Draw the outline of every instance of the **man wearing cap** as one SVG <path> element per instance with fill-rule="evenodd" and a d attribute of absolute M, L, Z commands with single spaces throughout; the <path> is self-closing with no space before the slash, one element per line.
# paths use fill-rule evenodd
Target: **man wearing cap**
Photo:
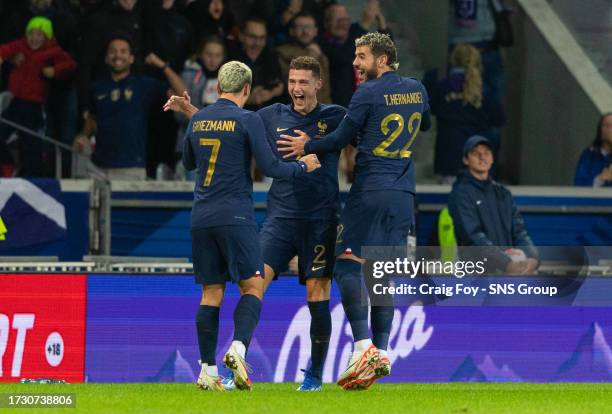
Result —
<path fill-rule="evenodd" d="M 51 21 L 44 17 L 38 16 L 31 19 L 27 24 L 24 37 L 15 41 L 0 45 L 0 65 L 6 60 L 11 59 L 15 66 L 9 76 L 8 89 L 14 97 L 6 110 L 1 114 L 4 118 L 35 131 L 41 131 L 44 126 L 43 106 L 47 93 L 47 81 L 51 79 L 63 79 L 70 75 L 76 68 L 76 63 L 56 42 Z M 37 138 L 23 134 L 18 140 L 14 140 L 14 129 L 4 124 L 0 128 L 0 160 L 13 159 L 17 166 L 17 174 L 21 176 L 41 176 L 44 172 L 42 166 L 42 142 Z M 7 140 L 10 148 L 11 158 L 7 153 Z"/>
<path fill-rule="evenodd" d="M 510 191 L 490 177 L 489 172 L 494 162 L 490 142 L 482 136 L 472 136 L 466 142 L 463 149 L 463 162 L 466 168 L 455 183 L 449 196 L 448 205 L 453 221 L 458 245 L 483 248 L 479 255 L 487 258 L 488 264 L 497 270 L 510 274 L 533 274 L 540 264 L 538 252 L 527 232 L 524 222 L 513 200 Z"/>

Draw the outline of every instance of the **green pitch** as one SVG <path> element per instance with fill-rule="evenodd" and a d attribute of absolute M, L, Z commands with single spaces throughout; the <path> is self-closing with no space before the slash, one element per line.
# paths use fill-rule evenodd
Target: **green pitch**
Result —
<path fill-rule="evenodd" d="M 164 413 L 179 414 L 186 413 L 209 414 L 226 413 L 289 414 L 294 413 L 339 414 L 402 413 L 456 413 L 460 414 L 521 413 L 604 413 L 612 411 L 612 384 L 384 384 L 376 384 L 367 392 L 346 392 L 334 385 L 326 385 L 322 393 L 296 393 L 296 384 L 265 384 L 257 383 L 252 392 L 236 392 L 216 393 L 200 391 L 192 384 L 80 384 L 60 385 L 0 384 L 0 394 L 76 393 L 76 408 L 9 410 L 2 408 L 0 412 L 9 413 L 85 413 L 90 414 L 105 413 Z"/>

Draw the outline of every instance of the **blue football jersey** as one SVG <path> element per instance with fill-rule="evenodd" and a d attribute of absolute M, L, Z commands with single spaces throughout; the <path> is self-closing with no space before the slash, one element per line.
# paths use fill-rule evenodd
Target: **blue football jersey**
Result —
<path fill-rule="evenodd" d="M 184 139 L 183 162 L 186 169 L 191 170 L 197 168 L 197 177 L 194 192 L 194 204 L 192 212 L 192 228 L 201 228 L 228 225 L 255 225 L 252 199 L 251 159 L 253 155 L 264 174 L 276 178 L 290 178 L 305 175 L 305 164 L 296 162 L 281 162 L 273 152 L 265 135 L 265 129 L 262 121 L 258 114 L 241 108 L 228 99 L 220 99 L 214 104 L 210 105 L 199 111 L 192 117 Z"/>
<path fill-rule="evenodd" d="M 318 155 L 322 167 L 310 174 L 295 179 L 275 178 L 268 194 L 268 215 L 273 217 L 288 218 L 297 218 L 324 219 L 328 218 L 336 212 L 339 202 L 338 179 L 337 171 L 339 152 Z M 291 105 L 274 104 L 257 111 L 264 123 L 270 146 L 275 149 L 277 157 L 282 160 L 283 153 L 276 151 L 277 146 L 276 142 L 282 133 L 292 135 L 294 130 L 300 130 L 305 132 L 315 140 L 323 139 L 328 133 L 333 132 L 345 115 L 346 109 L 340 106 L 320 104 L 308 114 L 304 115 L 295 111 Z"/>
<path fill-rule="evenodd" d="M 419 132 L 424 113 L 429 111 L 428 95 L 423 85 L 416 79 L 399 76 L 395 71 L 389 71 L 377 78 L 361 84 L 355 92 L 349 105 L 347 116 L 359 129 L 356 162 L 354 174 L 355 178 L 351 191 L 376 190 L 397 190 L 415 192 L 415 173 L 410 150 Z"/>

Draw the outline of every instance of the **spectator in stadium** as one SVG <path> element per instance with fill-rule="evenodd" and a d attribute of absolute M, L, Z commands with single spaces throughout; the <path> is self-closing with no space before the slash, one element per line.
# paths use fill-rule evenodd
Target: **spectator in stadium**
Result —
<path fill-rule="evenodd" d="M 79 64 L 79 70 L 77 74 L 77 87 L 79 102 L 82 110 L 87 104 L 92 80 L 97 79 L 108 71 L 105 61 L 106 47 L 111 37 L 119 34 L 131 39 L 132 49 L 136 65 L 142 64 L 144 55 L 144 28 L 143 5 L 136 0 L 113 0 L 111 7 L 100 7 L 94 12 L 85 14 L 82 24 L 84 29 L 79 42 L 77 57 Z"/>
<path fill-rule="evenodd" d="M 147 54 L 152 52 L 169 63 L 172 68 L 179 73 L 182 69 L 184 62 L 192 52 L 194 37 L 194 31 L 190 22 L 184 14 L 182 9 L 180 0 L 157 0 L 151 2 L 146 9 L 144 15 L 144 20 L 145 28 L 144 33 L 145 51 Z"/>
<path fill-rule="evenodd" d="M 110 70 L 110 76 L 97 80 L 93 85 L 88 109 L 84 114 L 84 129 L 75 139 L 75 146 L 80 152 L 91 153 L 91 144 L 90 139 L 94 134 L 96 138 L 92 159 L 95 164 L 106 172 L 109 179 L 132 179 L 141 180 L 146 178 L 145 164 L 146 144 L 148 117 L 152 114 L 151 107 L 167 94 L 168 89 L 165 84 L 153 78 L 132 74 L 131 67 L 135 59 L 129 38 L 115 36 L 110 42 L 107 48 L 106 63 Z M 186 88 L 181 78 L 169 65 L 154 54 L 149 54 L 145 62 L 162 70 L 175 94 L 182 94 Z"/>
<path fill-rule="evenodd" d="M 262 20 L 258 18 L 248 18 L 241 26 L 239 37 L 239 44 L 234 44 L 230 51 L 231 60 L 237 60 L 246 63 L 252 71 L 252 87 L 251 94 L 245 108 L 251 110 L 256 110 L 262 107 L 279 101 L 284 91 L 284 84 L 282 80 L 279 61 L 277 53 L 266 46 L 267 38 L 267 32 L 266 23 Z"/>
<path fill-rule="evenodd" d="M 182 13 L 180 1 L 176 0 L 157 0 L 148 3 L 148 7 L 145 11 L 145 50 L 149 53 L 153 53 L 169 64 L 176 73 L 181 73 L 185 60 L 191 55 L 193 40 L 193 32 L 190 21 Z M 167 97 L 161 96 L 159 101 L 151 106 L 151 110 L 156 114 L 149 117 L 149 133 L 147 137 L 147 176 L 159 179 L 172 179 L 175 161 L 175 151 L 178 125 L 173 115 L 169 113 L 159 113 L 159 109 L 164 103 Z M 162 70 L 149 64 L 144 73 L 163 82 L 169 87 L 166 77 Z"/>
<path fill-rule="evenodd" d="M 78 34 L 79 13 L 77 8 L 66 0 L 31 0 L 12 2 L 0 14 L 0 38 L 2 42 L 15 40 L 23 35 L 23 29 L 31 18 L 38 16 L 46 17 L 52 22 L 54 37 L 61 48 L 74 58 L 76 54 L 76 49 Z M 70 145 L 76 131 L 77 113 L 77 100 L 74 81 L 74 73 L 64 79 L 49 79 L 47 83 L 47 96 L 45 105 L 46 125 L 46 135 Z M 70 160 L 69 153 L 65 150 L 63 161 L 64 166 L 63 170 L 65 175 L 69 175 Z M 13 63 L 3 66 L 4 80 L 9 79 L 7 78 Z M 18 63 L 18 57 L 14 63 Z"/>
<path fill-rule="evenodd" d="M 354 58 L 355 40 L 376 25 L 378 32 L 390 34 L 385 18 L 380 8 L 379 0 L 366 0 L 361 21 L 352 23 L 347 7 L 340 4 L 332 4 L 325 10 L 324 26 L 325 30 L 319 41 L 321 48 L 329 60 L 331 93 L 332 101 L 337 105 L 347 106 L 358 83 L 358 79 L 352 64 Z"/>
<path fill-rule="evenodd" d="M 66 4 L 64 0 L 31 0 L 25 1 L 11 2 L 10 8 L 7 4 L 2 12 L 0 31 L 0 42 L 6 42 L 14 40 L 23 35 L 23 29 L 31 18 L 38 16 L 47 17 L 52 23 L 56 40 L 60 47 L 70 53 L 75 49 L 78 26 L 77 16 L 70 4 Z"/>
<path fill-rule="evenodd" d="M 194 56 L 186 61 L 181 76 L 185 84 L 192 103 L 194 106 L 201 109 L 217 101 L 218 97 L 217 87 L 218 83 L 218 71 L 225 58 L 225 48 L 223 40 L 217 36 L 213 35 L 205 39 Z M 179 112 L 175 112 L 175 116 L 179 123 L 178 141 L 176 147 L 176 153 L 181 154 L 183 146 L 182 143 L 189 120 L 189 119 Z M 175 170 L 175 177 L 182 180 L 186 177 L 193 179 L 193 173 L 187 172 L 182 167 L 179 155 Z"/>
<path fill-rule="evenodd" d="M 328 5 L 337 2 L 334 0 L 255 0 L 250 7 L 249 16 L 263 19 L 266 23 L 270 34 L 272 45 L 280 45 L 290 41 L 290 32 L 292 20 L 301 13 L 312 15 L 315 19 L 317 27 L 321 27 L 323 14 Z"/>
<path fill-rule="evenodd" d="M 481 52 L 483 69 L 484 93 L 499 101 L 503 101 L 504 95 L 504 69 L 502 57 L 499 48 L 511 46 L 513 42 L 512 35 L 512 29 L 508 19 L 509 9 L 504 0 L 449 0 L 450 4 L 449 11 L 450 12 L 448 30 L 449 50 L 453 50 L 458 43 L 468 43 L 475 47 Z"/>
<path fill-rule="evenodd" d="M 429 93 L 432 112 L 437 117 L 437 134 L 435 150 L 434 172 L 440 176 L 443 184 L 452 184 L 463 167 L 463 147 L 468 138 L 474 135 L 480 135 L 488 138 L 495 158 L 499 144 L 496 140 L 498 135 L 494 133 L 492 127 L 501 127 L 505 122 L 505 117 L 501 103 L 483 93 L 480 54 L 478 50 L 469 44 L 458 44 L 454 49 L 451 55 L 449 72 L 446 78 L 437 83 L 431 80 L 424 81 Z"/>
<path fill-rule="evenodd" d="M 276 49 L 279 55 L 282 78 L 287 80 L 290 62 L 295 58 L 299 56 L 308 56 L 313 57 L 318 60 L 321 66 L 321 77 L 323 84 L 318 94 L 318 101 L 322 103 L 331 103 L 330 81 L 329 74 L 329 62 L 316 41 L 316 37 L 318 32 L 315 19 L 312 15 L 304 13 L 300 13 L 293 18 L 289 32 L 291 37 L 291 42 L 280 46 Z"/>
<path fill-rule="evenodd" d="M 62 79 L 67 77 L 76 69 L 76 63 L 57 43 L 54 37 L 52 21 L 44 17 L 38 16 L 31 19 L 26 26 L 24 38 L 0 45 L 0 64 L 9 59 L 15 59 L 15 66 L 10 75 L 8 88 L 13 97 L 7 109 L 1 115 L 8 120 L 37 132 L 44 132 L 44 103 L 47 96 L 48 81 L 52 79 Z M 44 175 L 43 162 L 43 145 L 41 140 L 28 134 L 22 134 L 14 135 L 15 129 L 3 123 L 0 127 L 0 142 L 5 152 L 3 159 L 8 160 L 6 152 L 9 147 L 12 158 L 16 165 L 16 175 L 23 176 L 40 176 Z M 20 137 L 15 141 L 12 137 Z"/>
<path fill-rule="evenodd" d="M 600 187 L 612 187 L 612 113 L 606 113 L 600 117 L 597 127 L 596 136 L 591 146 L 583 151 L 578 162 L 575 178 L 575 185 L 579 186 Z"/>
<path fill-rule="evenodd" d="M 191 22 L 195 32 L 195 43 L 197 47 L 204 38 L 213 35 L 219 36 L 223 40 L 235 38 L 237 34 L 235 29 L 235 19 L 233 13 L 225 5 L 223 0 L 197 0 L 192 2 L 188 5 L 185 13 L 187 17 Z"/>
<path fill-rule="evenodd" d="M 453 221 L 458 246 L 480 247 L 482 251 L 477 254 L 479 260 L 487 257 L 487 265 L 510 274 L 533 274 L 539 266 L 539 254 L 528 233 L 523 220 L 513 200 L 510 191 L 492 179 L 489 173 L 494 160 L 490 142 L 482 136 L 473 136 L 465 142 L 463 162 L 467 168 L 454 184 L 448 200 L 448 208 Z"/>

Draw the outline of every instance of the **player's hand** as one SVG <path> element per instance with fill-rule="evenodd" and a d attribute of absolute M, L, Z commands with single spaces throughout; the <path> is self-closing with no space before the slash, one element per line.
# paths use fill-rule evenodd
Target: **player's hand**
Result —
<path fill-rule="evenodd" d="M 54 68 L 49 66 L 50 67 L 44 67 L 42 70 L 42 72 L 43 76 L 49 79 L 51 79 L 55 77 L 55 70 Z"/>
<path fill-rule="evenodd" d="M 165 112 L 169 111 L 180 112 L 185 112 L 191 105 L 191 100 L 190 96 L 187 91 L 184 91 L 182 96 L 172 95 L 163 106 L 163 111 Z"/>
<path fill-rule="evenodd" d="M 300 161 L 304 162 L 306 164 L 307 170 L 308 173 L 312 172 L 317 169 L 321 167 L 320 161 L 319 161 L 318 157 L 314 154 L 310 154 L 301 158 Z"/>
<path fill-rule="evenodd" d="M 283 156 L 284 159 L 304 155 L 304 147 L 306 143 L 310 140 L 310 137 L 304 132 L 300 130 L 293 130 L 298 136 L 292 136 L 284 134 L 280 135 L 281 140 L 277 140 L 277 144 L 281 146 L 276 149 L 280 152 L 284 152 L 289 153 Z"/>

